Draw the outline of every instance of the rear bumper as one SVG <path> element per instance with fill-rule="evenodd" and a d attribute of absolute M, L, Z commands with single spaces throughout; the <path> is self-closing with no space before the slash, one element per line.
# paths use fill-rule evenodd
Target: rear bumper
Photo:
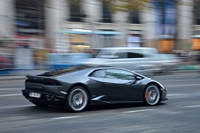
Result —
<path fill-rule="evenodd" d="M 36 102 L 44 104 L 52 105 L 56 105 L 60 106 L 65 105 L 65 101 L 66 101 L 64 96 L 58 96 L 54 94 L 50 94 L 45 92 L 38 91 L 26 90 L 22 90 L 22 92 L 23 96 L 31 102 Z M 39 98 L 34 98 L 29 96 L 30 91 L 31 92 L 33 92 L 40 93 L 41 95 L 41 97 Z"/>

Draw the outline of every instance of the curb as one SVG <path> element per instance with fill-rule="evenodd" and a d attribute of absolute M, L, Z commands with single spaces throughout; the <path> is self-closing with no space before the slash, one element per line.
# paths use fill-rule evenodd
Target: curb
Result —
<path fill-rule="evenodd" d="M 189 71 L 187 70 L 192 71 L 200 69 L 199 68 L 199 66 L 195 65 L 193 66 L 181 66 L 179 69 L 179 70 L 184 71 Z"/>
<path fill-rule="evenodd" d="M 191 73 L 198 72 L 198 70 L 179 70 L 177 71 L 173 72 L 175 73 Z"/>

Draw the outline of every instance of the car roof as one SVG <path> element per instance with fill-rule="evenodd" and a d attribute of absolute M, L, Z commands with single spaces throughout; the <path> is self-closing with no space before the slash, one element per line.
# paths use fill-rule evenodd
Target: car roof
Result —
<path fill-rule="evenodd" d="M 39 76 L 56 76 L 64 74 L 71 73 L 79 71 L 86 70 L 86 69 L 88 70 L 100 68 L 107 68 L 112 66 L 106 66 L 102 65 L 104 66 L 100 65 L 102 66 L 90 65 L 77 65 L 79 66 L 75 66 L 68 68 L 64 68 L 53 70 L 40 74 Z"/>

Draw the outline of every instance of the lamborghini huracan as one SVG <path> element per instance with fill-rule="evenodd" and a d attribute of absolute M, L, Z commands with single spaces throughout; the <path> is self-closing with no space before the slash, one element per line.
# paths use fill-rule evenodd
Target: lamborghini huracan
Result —
<path fill-rule="evenodd" d="M 162 101 L 167 100 L 167 91 L 166 87 L 157 81 L 132 71 L 125 69 L 116 67 L 106 66 L 95 66 L 82 65 L 69 68 L 64 68 L 33 75 L 27 75 L 25 82 L 25 89 L 21 91 L 25 98 L 34 104 L 38 106 L 42 106 L 55 105 L 64 107 L 70 111 L 78 112 L 86 109 L 89 105 L 100 104 L 130 103 L 133 102 L 142 102 L 148 105 L 152 106 L 156 105 Z"/>

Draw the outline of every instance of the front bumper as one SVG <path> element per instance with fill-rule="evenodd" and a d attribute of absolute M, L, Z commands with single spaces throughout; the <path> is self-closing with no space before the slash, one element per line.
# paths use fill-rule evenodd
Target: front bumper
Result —
<path fill-rule="evenodd" d="M 167 95 L 167 89 L 163 88 L 162 90 L 161 88 L 161 101 L 163 101 L 168 100 Z"/>
<path fill-rule="evenodd" d="M 22 92 L 23 96 L 31 102 L 35 102 L 44 104 L 53 105 L 59 105 L 57 106 L 62 105 L 64 105 L 66 100 L 64 99 L 66 99 L 65 96 L 60 96 L 53 94 L 48 93 L 46 92 L 31 90 L 22 90 Z M 40 98 L 34 98 L 29 96 L 30 92 L 40 93 L 41 94 Z"/>

